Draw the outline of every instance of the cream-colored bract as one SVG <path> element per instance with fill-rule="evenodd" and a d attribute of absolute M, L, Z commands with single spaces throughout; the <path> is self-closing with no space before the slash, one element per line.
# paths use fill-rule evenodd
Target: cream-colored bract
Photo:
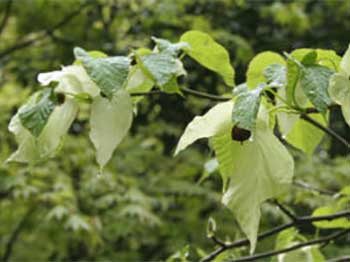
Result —
<path fill-rule="evenodd" d="M 231 139 L 230 133 L 226 133 L 222 135 L 213 137 L 213 143 L 219 165 L 219 169 L 223 176 L 230 179 L 227 191 L 224 194 L 222 202 L 231 209 L 244 233 L 246 234 L 251 244 L 251 253 L 255 249 L 261 213 L 260 212 L 260 205 L 269 198 L 273 198 L 284 192 L 292 181 L 294 170 L 294 161 L 288 151 L 274 135 L 265 121 L 258 119 L 253 140 L 244 142 L 243 145 L 238 142 Z"/>
<path fill-rule="evenodd" d="M 269 118 L 266 109 L 262 106 L 259 112 L 256 127 L 252 135 L 253 139 L 246 141 L 242 144 L 231 139 L 231 131 L 232 123 L 231 116 L 234 103 L 232 101 L 228 101 L 215 106 L 204 115 L 195 117 L 187 126 L 184 133 L 181 137 L 176 149 L 175 155 L 200 138 L 210 138 L 214 147 L 225 189 L 229 180 L 228 188 L 223 197 L 222 201 L 227 207 L 231 209 L 244 233 L 246 234 L 251 244 L 251 253 L 255 249 L 260 219 L 260 205 L 265 201 L 270 198 L 276 197 L 286 190 L 287 186 L 291 183 L 294 171 L 294 163 L 293 159 L 287 150 L 278 139 L 274 136 L 273 132 L 269 127 Z"/>
<path fill-rule="evenodd" d="M 73 65 L 71 66 L 62 67 L 62 70 L 58 71 L 54 71 L 45 73 L 40 73 L 37 78 L 38 82 L 39 82 L 43 85 L 47 85 L 52 82 L 58 82 L 58 86 L 55 88 L 55 92 L 60 92 L 75 95 L 82 93 L 88 93 L 91 97 L 95 97 L 100 94 L 100 90 L 98 87 L 90 78 L 83 67 L 79 65 Z"/>
<path fill-rule="evenodd" d="M 116 148 L 125 136 L 130 128 L 131 128 L 133 107 L 131 98 L 129 94 L 126 90 L 122 89 L 115 93 L 111 100 L 98 96 L 93 101 L 91 106 L 90 127 L 90 138 L 96 149 L 96 159 L 102 170 L 111 157 Z"/>
<path fill-rule="evenodd" d="M 178 143 L 177 147 L 175 151 L 175 155 L 176 155 L 197 140 L 203 138 L 208 138 L 218 134 L 224 130 L 227 130 L 231 125 L 231 117 L 233 106 L 232 100 L 227 102 L 219 103 L 202 116 L 196 116 L 187 126 L 185 130 Z"/>

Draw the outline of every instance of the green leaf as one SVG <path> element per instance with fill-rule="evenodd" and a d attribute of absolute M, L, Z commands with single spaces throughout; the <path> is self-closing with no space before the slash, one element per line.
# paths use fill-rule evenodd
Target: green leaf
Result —
<path fill-rule="evenodd" d="M 305 67 L 302 69 L 301 82 L 301 86 L 305 94 L 313 104 L 319 112 L 325 113 L 328 107 L 332 103 L 328 93 L 328 88 L 330 77 L 335 72 L 326 67 L 316 65 L 314 66 Z"/>
<path fill-rule="evenodd" d="M 303 61 L 310 64 L 310 57 L 308 58 L 305 56 L 314 56 L 314 54 L 312 55 L 309 53 L 315 53 L 312 51 L 316 51 L 317 55 L 317 60 L 314 62 L 319 65 L 324 66 L 328 68 L 333 70 L 337 70 L 339 66 L 340 62 L 340 58 L 333 50 L 317 49 L 311 49 L 303 48 L 301 49 L 297 49 L 292 52 L 287 60 L 287 81 L 286 92 L 287 96 L 286 97 L 288 102 L 293 101 L 293 94 L 296 89 L 298 85 L 299 79 L 301 75 L 299 66 L 293 61 L 293 59 L 302 63 Z M 299 100 L 295 101 L 300 104 Z"/>
<path fill-rule="evenodd" d="M 103 52 L 96 50 L 91 50 L 93 51 L 88 51 L 87 53 L 90 57 L 95 58 L 105 58 L 109 56 Z M 76 59 L 73 63 L 73 65 L 82 65 L 82 61 L 78 59 Z"/>
<path fill-rule="evenodd" d="M 312 49 L 312 51 L 311 49 L 308 53 L 307 52 L 303 58 L 302 57 L 301 63 L 306 66 L 314 65 L 316 63 L 317 59 L 317 53 L 316 51 Z"/>
<path fill-rule="evenodd" d="M 23 126 L 29 130 L 35 137 L 39 136 L 44 128 L 50 116 L 53 111 L 55 106 L 55 102 L 53 100 L 53 88 L 45 88 L 37 94 L 33 95 L 35 96 L 34 101 L 31 101 L 31 103 L 27 103 L 18 114 L 20 120 Z"/>
<path fill-rule="evenodd" d="M 324 262 L 325 258 L 324 257 L 317 246 L 311 246 L 285 253 L 281 254 L 276 257 L 272 259 L 272 262 L 294 262 L 298 261 L 313 262 Z M 275 249 L 276 250 L 284 249 L 294 245 L 299 244 L 303 241 L 308 240 L 304 236 L 300 235 L 295 228 L 291 228 L 286 230 L 279 233 L 276 240 Z"/>
<path fill-rule="evenodd" d="M 99 95 L 99 89 L 96 84 L 92 81 L 82 66 L 74 65 L 72 66 L 63 67 L 61 71 L 55 71 L 44 73 L 40 73 L 38 76 L 38 81 L 43 85 L 47 85 L 53 82 L 59 82 L 55 89 L 55 92 L 61 93 L 65 93 L 71 95 L 87 94 L 92 97 Z"/>
<path fill-rule="evenodd" d="M 154 82 L 148 77 L 143 73 L 142 68 L 141 70 L 139 66 L 135 66 L 130 69 L 126 90 L 131 94 L 141 92 L 146 92 L 150 91 L 153 87 L 154 86 Z M 136 97 L 132 97 L 133 101 L 136 103 L 143 99 L 143 96 L 140 96 Z"/>
<path fill-rule="evenodd" d="M 324 136 L 324 132 L 299 117 L 293 124 L 293 126 L 290 131 L 287 135 L 285 139 L 292 145 L 300 149 L 308 155 L 312 155 L 315 149 L 319 144 Z M 325 118 L 320 114 L 310 114 L 309 116 L 315 120 L 323 125 L 327 125 Z"/>
<path fill-rule="evenodd" d="M 75 48 L 74 51 L 75 57 L 81 61 L 86 71 L 90 77 L 97 85 L 101 90 L 104 95 L 111 99 L 114 93 L 118 90 L 124 87 L 128 76 L 130 61 L 129 57 L 118 56 L 114 57 L 98 58 L 94 58 L 90 56 L 87 52 L 80 48 Z"/>
<path fill-rule="evenodd" d="M 19 114 L 25 106 L 22 106 L 19 111 L 11 120 L 9 127 L 9 131 L 15 134 L 17 141 L 19 145 L 17 151 L 12 154 L 7 160 L 7 162 L 16 162 L 36 164 L 41 161 L 54 156 L 61 143 L 62 138 L 66 134 L 78 111 L 78 107 L 74 100 L 67 98 L 63 104 L 55 108 L 50 117 L 46 125 L 38 138 L 34 137 L 27 129 L 23 127 L 19 118 Z M 35 103 L 35 96 L 28 101 L 29 105 Z"/>
<path fill-rule="evenodd" d="M 238 127 L 248 130 L 252 131 L 255 127 L 256 118 L 258 113 L 261 99 L 260 98 L 261 93 L 264 88 L 264 85 L 261 85 L 256 88 L 257 89 L 241 91 L 236 98 L 232 113 L 232 119 L 233 123 L 237 124 Z"/>
<path fill-rule="evenodd" d="M 332 100 L 337 104 L 341 105 L 342 113 L 347 124 L 350 126 L 350 79 L 349 81 L 350 73 L 350 46 L 342 58 L 340 69 L 340 73 L 334 74 L 331 78 L 328 91 Z"/>
<path fill-rule="evenodd" d="M 247 82 L 248 87 L 251 89 L 255 88 L 258 84 L 262 83 L 266 83 L 268 79 L 265 77 L 264 73 L 267 67 L 273 64 L 276 64 L 285 65 L 286 62 L 282 56 L 276 53 L 270 51 L 266 51 L 258 54 L 253 58 L 249 64 L 248 69 L 246 74 Z"/>
<path fill-rule="evenodd" d="M 196 116 L 187 126 L 179 141 L 175 151 L 175 155 L 176 155 L 197 140 L 203 138 L 208 138 L 221 133 L 228 130 L 232 125 L 230 120 L 233 107 L 233 101 L 229 101 L 227 102 L 219 103 L 208 111 L 205 115 L 201 116 Z"/>
<path fill-rule="evenodd" d="M 316 227 L 321 228 L 350 228 L 350 220 L 347 218 L 339 218 L 334 220 L 326 221 L 315 222 L 313 223 Z M 329 215 L 336 213 L 340 211 L 339 207 L 337 205 L 333 205 L 331 206 L 327 206 L 321 207 L 317 209 L 313 212 L 312 216 L 316 216 Z"/>
<path fill-rule="evenodd" d="M 159 51 L 159 52 L 168 53 L 173 56 L 176 57 L 181 49 L 189 49 L 190 47 L 188 43 L 184 42 L 179 42 L 174 44 L 167 40 L 154 37 L 152 37 L 152 39 L 156 44 Z"/>
<path fill-rule="evenodd" d="M 277 260 L 278 258 L 278 262 L 293 262 L 300 261 L 311 262 L 324 262 L 326 261 L 324 257 L 320 251 L 318 247 L 310 246 L 311 247 L 307 247 L 300 249 L 299 249 L 286 253 L 278 255 Z M 295 245 L 301 243 L 299 242 L 294 242 L 290 245 Z"/>
<path fill-rule="evenodd" d="M 286 66 L 281 64 L 270 64 L 264 71 L 264 75 L 267 80 L 269 84 L 269 86 L 276 87 L 284 87 L 286 84 Z"/>
<path fill-rule="evenodd" d="M 224 80 L 227 85 L 233 87 L 234 85 L 234 70 L 231 65 L 230 60 L 229 54 L 225 48 L 219 44 L 207 34 L 199 31 L 188 31 L 181 36 L 180 41 L 187 42 L 190 46 L 190 48 L 186 48 L 185 51 L 188 55 L 199 63 L 203 66 L 217 73 L 222 76 Z"/>
<path fill-rule="evenodd" d="M 102 170 L 111 157 L 115 149 L 126 135 L 131 126 L 132 120 L 132 102 L 129 93 L 123 89 L 116 92 L 111 100 L 99 96 L 95 98 L 91 106 L 90 127 L 90 138 L 96 149 L 96 159 Z"/>
<path fill-rule="evenodd" d="M 141 57 L 141 64 L 142 62 L 141 68 L 145 70 L 146 75 L 151 76 L 152 80 L 154 80 L 159 87 L 161 87 L 168 83 L 173 77 L 177 75 L 178 71 L 178 66 L 175 58 L 171 55 L 167 53 L 151 53 L 153 54 L 146 55 Z"/>
<path fill-rule="evenodd" d="M 341 73 L 343 73 L 348 76 L 350 76 L 350 44 L 349 46 L 342 58 L 340 64 L 340 69 Z"/>
<path fill-rule="evenodd" d="M 277 197 L 280 193 L 285 192 L 286 188 L 292 181 L 294 166 L 293 159 L 285 148 L 274 135 L 268 126 L 268 121 L 257 120 L 256 131 L 253 136 L 253 141 L 247 141 L 242 145 L 238 142 L 232 141 L 230 132 L 215 136 L 212 139 L 213 144 L 217 159 L 219 163 L 219 168 L 224 180 L 230 179 L 228 190 L 224 194 L 222 202 L 232 210 L 240 226 L 250 241 L 251 245 L 251 253 L 255 248 L 257 236 L 261 213 L 260 212 L 260 205 L 269 198 Z"/>

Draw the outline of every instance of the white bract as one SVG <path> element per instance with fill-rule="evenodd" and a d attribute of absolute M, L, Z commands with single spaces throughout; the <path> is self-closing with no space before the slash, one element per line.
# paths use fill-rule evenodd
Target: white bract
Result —
<path fill-rule="evenodd" d="M 212 108 L 204 116 L 196 117 L 188 125 L 178 144 L 175 154 L 176 154 L 198 139 L 211 137 L 218 162 L 220 171 L 225 185 L 228 183 L 228 187 L 224 186 L 225 191 L 222 201 L 226 206 L 232 210 L 240 226 L 249 239 L 251 244 L 251 253 L 255 249 L 258 230 L 260 219 L 260 205 L 266 200 L 277 196 L 283 192 L 292 181 L 294 169 L 294 164 L 293 159 L 285 148 L 274 135 L 268 124 L 269 123 L 267 115 L 265 111 L 262 107 L 259 113 L 255 130 L 253 130 L 253 139 L 241 143 L 237 141 L 233 141 L 231 137 L 231 130 L 232 126 L 231 117 L 232 110 L 234 103 L 230 100 L 229 102 L 221 103 Z"/>
<path fill-rule="evenodd" d="M 70 66 L 62 67 L 62 70 L 58 71 L 54 71 L 45 73 L 40 73 L 38 76 L 38 81 L 43 85 L 47 85 L 52 82 L 57 82 L 58 84 L 56 88 L 55 87 L 55 92 L 60 92 L 68 94 L 75 95 L 83 93 L 89 94 L 91 97 L 95 97 L 99 95 L 100 91 L 98 87 L 90 78 L 82 66 L 78 65 L 74 65 Z"/>

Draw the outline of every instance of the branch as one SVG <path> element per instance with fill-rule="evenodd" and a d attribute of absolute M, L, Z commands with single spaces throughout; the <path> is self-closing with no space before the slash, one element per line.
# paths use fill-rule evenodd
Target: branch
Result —
<path fill-rule="evenodd" d="M 13 1 L 11 0 L 7 0 L 6 6 L 5 9 L 3 18 L 0 25 L 0 35 L 1 35 L 7 24 L 9 16 L 10 16 L 11 9 Z"/>
<path fill-rule="evenodd" d="M 314 126 L 318 128 L 327 134 L 331 136 L 338 141 L 344 145 L 349 149 L 350 149 L 350 143 L 346 141 L 346 139 L 342 137 L 335 132 L 331 129 L 327 127 L 324 126 L 306 114 L 304 113 L 300 115 L 300 117 Z"/>
<path fill-rule="evenodd" d="M 292 221 L 296 221 L 298 220 L 297 216 L 296 216 L 291 212 L 283 205 L 276 200 L 272 201 L 272 203 L 273 203 L 280 208 L 281 211 L 289 217 Z"/>
<path fill-rule="evenodd" d="M 310 216 L 298 217 L 292 222 L 282 225 L 276 227 L 270 230 L 265 232 L 258 235 L 257 239 L 260 240 L 264 239 L 270 236 L 278 234 L 280 232 L 292 227 L 299 227 L 305 224 L 310 224 L 314 222 L 327 220 L 331 220 L 344 217 L 350 217 L 350 211 L 344 211 L 328 215 L 318 216 Z M 232 243 L 226 244 L 217 249 L 201 260 L 203 262 L 207 262 L 212 260 L 220 254 L 226 250 L 244 246 L 249 245 L 249 239 L 242 239 Z"/>
<path fill-rule="evenodd" d="M 28 219 L 34 211 L 35 209 L 35 207 L 30 207 L 21 219 L 13 231 L 10 237 L 5 246 L 5 249 L 4 254 L 2 260 L 3 262 L 7 262 L 9 259 L 12 253 L 13 247 L 20 233 L 24 227 Z"/>
<path fill-rule="evenodd" d="M 228 101 L 232 98 L 228 97 L 220 96 L 207 93 L 194 90 L 184 87 L 180 87 L 180 90 L 186 94 L 201 98 L 208 99 L 214 101 Z M 170 95 L 160 90 L 152 90 L 154 91 L 144 92 L 138 92 L 132 93 L 129 95 L 134 96 L 150 96 L 154 95 L 165 94 Z M 172 95 L 176 95 L 175 93 Z"/>
<path fill-rule="evenodd" d="M 64 26 L 68 23 L 75 17 L 81 13 L 84 9 L 92 3 L 92 2 L 88 1 L 80 6 L 77 10 L 73 11 L 52 27 L 46 30 L 32 39 L 25 40 L 10 47 L 0 52 L 0 59 L 14 52 L 27 47 L 52 35 L 55 31 Z"/>
<path fill-rule="evenodd" d="M 210 94 L 194 90 L 184 87 L 180 87 L 180 90 L 187 94 L 197 97 L 213 100 L 211 101 L 228 101 L 232 98 L 229 97 L 226 97 L 215 95 Z"/>
<path fill-rule="evenodd" d="M 330 235 L 326 237 L 320 238 L 313 240 L 293 245 L 287 248 L 282 249 L 273 251 L 266 252 L 254 255 L 231 260 L 227 261 L 234 262 L 235 262 L 258 261 L 256 260 L 270 257 L 289 252 L 303 247 L 315 245 L 325 243 L 327 243 L 343 236 L 346 234 L 350 233 L 350 229 L 345 229 Z"/>

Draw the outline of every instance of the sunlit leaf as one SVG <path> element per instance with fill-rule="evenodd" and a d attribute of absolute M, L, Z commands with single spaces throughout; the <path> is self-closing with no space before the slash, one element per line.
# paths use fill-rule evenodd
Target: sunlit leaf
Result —
<path fill-rule="evenodd" d="M 188 31 L 181 36 L 180 41 L 187 42 L 190 46 L 190 48 L 185 48 L 185 52 L 192 58 L 198 62 L 205 67 L 217 73 L 222 76 L 226 84 L 230 86 L 234 86 L 234 70 L 231 65 L 230 60 L 229 54 L 225 48 L 219 44 L 207 34 L 199 31 Z"/>
<path fill-rule="evenodd" d="M 324 132 L 311 124 L 300 118 L 298 118 L 294 124 L 290 131 L 285 138 L 290 144 L 300 149 L 309 155 L 312 155 L 314 151 L 317 146 L 321 141 L 324 135 Z M 327 125 L 325 118 L 320 114 L 310 114 L 309 116 L 319 123 L 323 125 Z"/>
<path fill-rule="evenodd" d="M 268 66 L 275 64 L 285 65 L 286 62 L 282 56 L 276 53 L 270 51 L 266 51 L 258 54 L 253 58 L 249 64 L 248 69 L 246 75 L 246 80 L 248 87 L 248 88 L 252 89 L 256 87 L 257 85 L 263 83 L 265 83 L 269 80 L 265 77 L 264 73 Z"/>

